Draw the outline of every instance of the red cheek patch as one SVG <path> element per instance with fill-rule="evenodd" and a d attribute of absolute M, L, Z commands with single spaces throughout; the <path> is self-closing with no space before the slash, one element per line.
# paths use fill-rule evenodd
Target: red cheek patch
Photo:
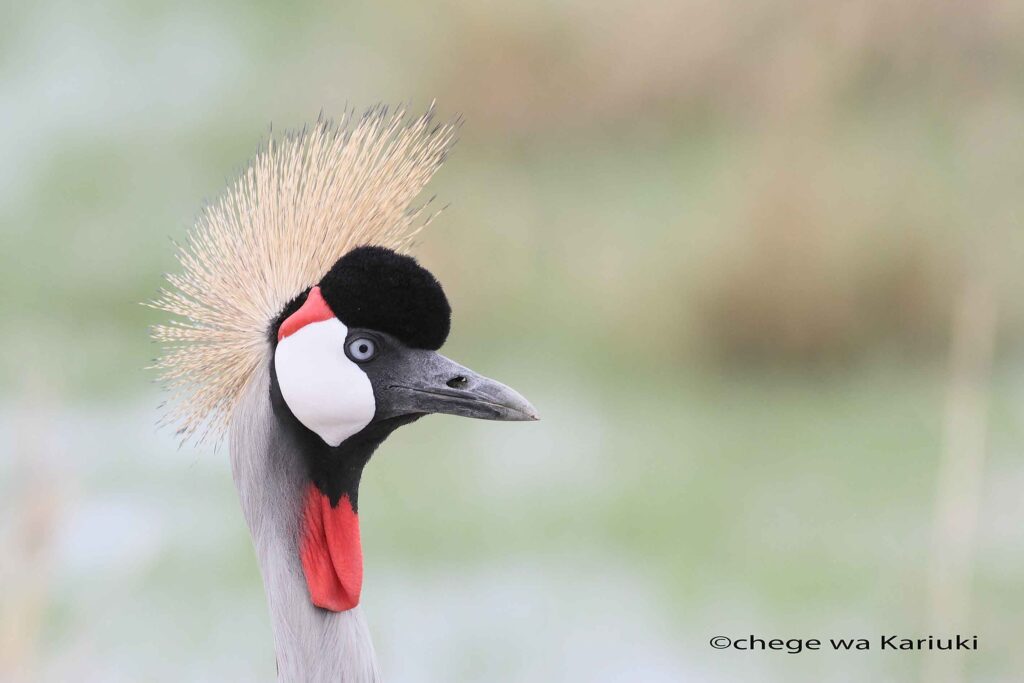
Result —
<path fill-rule="evenodd" d="M 342 496 L 336 506 L 332 507 L 329 498 L 311 483 L 307 489 L 303 507 L 300 546 L 300 554 L 304 573 L 312 602 L 319 607 L 333 611 L 346 611 L 358 605 L 361 592 L 363 565 L 358 519 L 347 496 Z"/>
<path fill-rule="evenodd" d="M 335 316 L 322 296 L 319 286 L 313 286 L 309 292 L 305 301 L 301 307 L 280 324 L 278 335 L 278 341 L 293 334 L 306 325 L 330 319 Z"/>

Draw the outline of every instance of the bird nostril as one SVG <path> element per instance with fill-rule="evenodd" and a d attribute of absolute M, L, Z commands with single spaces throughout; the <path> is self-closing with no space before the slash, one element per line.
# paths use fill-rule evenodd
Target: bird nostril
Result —
<path fill-rule="evenodd" d="M 468 382 L 467 378 L 461 375 L 457 375 L 457 376 L 451 379 L 446 382 L 447 386 L 451 388 L 461 388 L 465 387 Z"/>

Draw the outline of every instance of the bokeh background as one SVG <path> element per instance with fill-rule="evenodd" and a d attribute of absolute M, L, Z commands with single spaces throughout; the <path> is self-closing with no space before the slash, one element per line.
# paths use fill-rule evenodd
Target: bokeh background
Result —
<path fill-rule="evenodd" d="M 396 433 L 370 464 L 361 496 L 366 575 L 364 599 L 383 667 L 390 681 L 1018 681 L 1024 674 L 1024 301 L 1024 4 L 1007 1 L 735 1 L 383 2 L 348 8 L 339 3 L 51 1 L 6 7 L 0 27 L 0 336 L 0 679 L 7 681 L 272 681 L 275 662 L 261 585 L 223 450 L 185 445 L 155 428 L 160 397 L 146 366 L 156 354 L 145 329 L 160 318 L 144 307 L 174 264 L 171 245 L 270 133 L 380 101 L 465 115 L 461 142 L 432 187 L 450 207 L 424 232 L 417 253 L 445 284 L 456 314 L 447 354 L 522 390 L 544 415 L 536 425 L 498 425 L 435 417 Z M 945 635 L 978 635 L 981 650 L 963 655 L 878 652 L 785 654 L 711 650 L 712 635 L 812 638 Z"/>

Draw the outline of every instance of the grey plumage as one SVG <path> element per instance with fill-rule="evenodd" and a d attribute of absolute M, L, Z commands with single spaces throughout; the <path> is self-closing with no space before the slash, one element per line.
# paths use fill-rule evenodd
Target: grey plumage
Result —
<path fill-rule="evenodd" d="M 340 613 L 319 609 L 310 602 L 298 550 L 302 492 L 308 480 L 299 454 L 277 429 L 269 397 L 269 356 L 255 372 L 238 403 L 229 433 L 232 471 L 246 521 L 252 535 L 271 615 L 278 669 L 278 680 L 282 683 L 376 683 L 380 678 L 370 633 L 360 606 Z"/>

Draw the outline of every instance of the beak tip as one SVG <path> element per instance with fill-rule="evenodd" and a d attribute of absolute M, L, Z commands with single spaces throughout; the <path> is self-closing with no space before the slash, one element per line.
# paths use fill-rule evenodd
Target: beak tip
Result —
<path fill-rule="evenodd" d="M 522 405 L 518 406 L 518 410 L 525 416 L 525 421 L 535 422 L 540 420 L 540 415 L 534 406 L 529 402 L 522 398 Z"/>

